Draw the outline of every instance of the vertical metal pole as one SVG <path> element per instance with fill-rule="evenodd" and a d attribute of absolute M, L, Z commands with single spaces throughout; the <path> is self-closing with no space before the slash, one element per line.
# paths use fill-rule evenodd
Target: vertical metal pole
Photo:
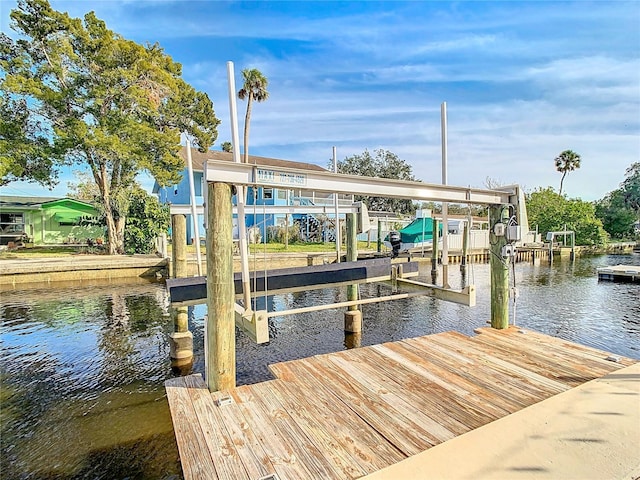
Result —
<path fill-rule="evenodd" d="M 377 225 L 377 253 L 381 253 L 382 237 L 382 230 L 381 232 L 382 225 L 382 221 L 378 218 Z"/>
<path fill-rule="evenodd" d="M 335 217 L 335 227 L 336 247 L 337 263 L 340 263 L 341 257 L 341 237 L 339 215 L 339 204 L 338 193 L 334 193 Z M 334 173 L 337 173 L 337 154 L 335 145 L 332 149 L 333 157 L 333 165 Z"/>
<path fill-rule="evenodd" d="M 425 231 L 425 218 L 423 213 L 422 216 L 422 227 L 421 246 L 421 256 L 424 257 L 424 249 L 425 237 L 424 239 Z M 432 236 L 432 241 L 433 239 L 433 234 Z"/>
<path fill-rule="evenodd" d="M 191 143 L 189 139 L 186 140 L 187 158 L 187 163 L 189 180 L 190 196 L 191 214 L 193 221 L 197 263 L 197 269 L 199 277 L 203 274 L 202 271 L 201 257 L 200 242 L 199 224 L 196 207 L 195 192 L 192 162 Z"/>
<path fill-rule="evenodd" d="M 243 297 L 245 310 L 251 310 L 250 283 L 248 259 L 248 249 L 246 229 L 245 213 L 246 191 L 244 186 L 236 186 L 237 212 L 241 266 L 241 274 L 243 289 Z M 241 163 L 239 143 L 239 135 L 237 125 L 237 113 L 234 70 L 233 62 L 228 61 L 227 66 L 229 93 L 230 119 L 233 147 L 233 155 L 235 163 Z"/>
<path fill-rule="evenodd" d="M 443 271 L 443 288 L 449 288 L 448 279 L 448 203 L 443 201 L 442 206 L 443 236 L 442 261 Z M 447 117 L 446 102 L 441 103 L 441 119 L 442 141 L 442 184 L 447 186 Z"/>

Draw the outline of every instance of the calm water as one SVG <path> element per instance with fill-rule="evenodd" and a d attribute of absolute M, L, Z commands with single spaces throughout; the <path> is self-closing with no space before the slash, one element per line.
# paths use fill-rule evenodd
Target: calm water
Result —
<path fill-rule="evenodd" d="M 125 284 L 88 284 L 0 294 L 0 466 L 2 479 L 182 479 L 163 381 L 172 375 L 166 338 L 172 327 L 164 284 L 137 281 Z M 472 282 L 477 288 L 477 307 L 470 308 L 422 297 L 363 306 L 364 331 L 360 340 L 343 334 L 343 312 L 331 310 L 272 319 L 270 344 L 258 346 L 237 333 L 238 383 L 244 384 L 271 378 L 266 367 L 270 363 L 340 350 L 357 342 L 366 345 L 449 330 L 472 334 L 474 328 L 485 325 L 489 317 L 489 265 L 472 265 L 463 279 L 457 265 L 450 266 L 450 285 L 459 287 Z M 596 267 L 623 263 L 640 265 L 640 255 L 586 257 L 573 262 L 556 260 L 555 265 L 522 263 L 516 266 L 516 283 L 520 293 L 516 307 L 516 323 L 534 330 L 640 359 L 640 284 L 597 282 Z M 346 299 L 345 287 L 290 294 L 259 300 L 277 310 Z M 194 334 L 195 356 L 193 371 L 203 372 L 203 305 L 190 308 L 190 326 Z M 362 298 L 391 293 L 388 285 L 362 286 Z"/>

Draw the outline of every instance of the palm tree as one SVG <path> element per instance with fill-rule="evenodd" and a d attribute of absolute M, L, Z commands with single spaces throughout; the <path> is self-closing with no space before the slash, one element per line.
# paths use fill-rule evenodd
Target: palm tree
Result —
<path fill-rule="evenodd" d="M 567 173 L 576 169 L 580 168 L 581 156 L 575 152 L 571 150 L 564 150 L 559 156 L 555 158 L 555 164 L 557 171 L 563 173 L 560 184 L 559 194 L 562 195 L 563 186 L 563 182 Z"/>
<path fill-rule="evenodd" d="M 245 117 L 244 134 L 244 163 L 248 163 L 248 143 L 250 119 L 253 100 L 260 102 L 264 101 L 268 98 L 269 94 L 267 90 L 268 80 L 258 69 L 244 69 L 242 73 L 244 80 L 243 87 L 238 91 L 238 96 L 241 100 L 248 99 L 247 108 Z"/>

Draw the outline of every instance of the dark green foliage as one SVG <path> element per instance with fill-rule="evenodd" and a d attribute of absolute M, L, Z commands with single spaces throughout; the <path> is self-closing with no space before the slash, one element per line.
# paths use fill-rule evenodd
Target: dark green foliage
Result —
<path fill-rule="evenodd" d="M 58 173 L 54 165 L 53 156 L 49 142 L 39 123 L 30 117 L 25 99 L 13 100 L 3 90 L 0 94 L 0 186 L 18 180 L 38 183 L 46 187 L 53 187 L 56 183 Z"/>
<path fill-rule="evenodd" d="M 143 254 L 155 252 L 155 238 L 162 233 L 167 231 L 170 223 L 170 218 L 169 207 L 158 202 L 157 198 L 148 194 L 138 186 L 133 189 L 126 222 L 125 233 L 125 253 L 130 254 L 138 253 Z"/>
<path fill-rule="evenodd" d="M 636 162 L 629 167 L 626 171 L 626 178 L 621 184 L 620 188 L 611 192 L 601 200 L 595 203 L 596 215 L 602 222 L 605 230 L 615 239 L 628 239 L 634 237 L 634 222 L 640 220 L 640 163 Z"/>
<path fill-rule="evenodd" d="M 625 206 L 635 211 L 638 219 L 640 220 L 640 162 L 635 162 L 626 170 L 625 179 L 621 185 L 621 190 Z"/>
<path fill-rule="evenodd" d="M 593 204 L 579 199 L 569 199 L 555 192 L 552 188 L 538 189 L 526 196 L 526 201 L 529 223 L 531 228 L 537 226 L 544 239 L 548 231 L 560 231 L 565 229 L 574 231 L 576 236 L 576 244 L 581 245 L 601 245 L 606 243 L 607 235 L 603 228 L 602 222 L 595 216 L 595 208 Z"/>
<path fill-rule="evenodd" d="M 105 23 L 90 12 L 81 20 L 52 9 L 47 0 L 19 0 L 17 9 L 11 12 L 12 28 L 21 35 L 21 40 L 15 41 L 0 33 L 0 66 L 4 74 L 0 81 L 5 106 L 14 114 L 7 116 L 9 125 L 3 130 L 25 134 L 23 141 L 4 144 L 1 154 L 15 165 L 35 155 L 49 160 L 54 175 L 56 164 L 77 164 L 88 169 L 99 190 L 107 227 L 109 253 L 123 253 L 125 220 L 131 191 L 137 174 L 143 169 L 151 173 L 161 186 L 178 182 L 185 163 L 178 156 L 180 133 L 187 132 L 201 151 L 207 150 L 216 139 L 219 120 L 215 117 L 212 103 L 206 94 L 196 91 L 181 78 L 181 65 L 175 62 L 156 44 L 143 46 L 128 40 L 108 29 Z M 43 147 L 24 155 L 24 145 Z M 6 104 L 9 98 L 16 101 L 16 105 Z M 3 164 L 2 179 L 11 179 L 5 175 Z M 44 145 L 43 138 L 47 138 L 50 145 Z M 49 182 L 56 183 L 52 174 Z"/>
<path fill-rule="evenodd" d="M 373 156 L 366 149 L 362 154 L 353 156 L 337 162 L 338 173 L 372 177 L 406 180 L 416 181 L 411 166 L 395 154 L 387 150 L 376 149 Z M 412 214 L 416 211 L 412 200 L 380 197 L 368 197 L 356 196 L 356 201 L 363 201 L 371 211 L 384 211 L 399 214 Z M 333 168 L 332 163 L 328 168 Z"/>

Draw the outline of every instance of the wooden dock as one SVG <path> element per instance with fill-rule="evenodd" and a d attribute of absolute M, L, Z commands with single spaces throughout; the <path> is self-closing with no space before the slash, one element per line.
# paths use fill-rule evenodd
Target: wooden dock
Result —
<path fill-rule="evenodd" d="M 241 386 L 230 392 L 209 393 L 200 375 L 175 378 L 165 382 L 185 479 L 349 479 L 362 477 L 450 439 L 593 379 L 632 364 L 637 361 L 531 331 L 512 327 L 503 331 L 481 327 L 473 337 L 449 332 L 366 347 L 271 365 L 277 379 L 253 385 Z"/>
<path fill-rule="evenodd" d="M 626 265 L 619 265 L 615 266 L 598 268 L 597 271 L 599 280 L 630 282 L 640 282 L 640 266 Z"/>

